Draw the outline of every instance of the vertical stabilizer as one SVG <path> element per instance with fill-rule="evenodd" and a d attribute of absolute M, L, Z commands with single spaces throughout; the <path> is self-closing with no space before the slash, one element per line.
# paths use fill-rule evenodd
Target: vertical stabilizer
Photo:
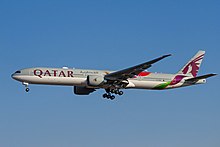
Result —
<path fill-rule="evenodd" d="M 187 76 L 196 77 L 198 72 L 203 59 L 205 54 L 205 51 L 200 51 L 202 50 L 198 51 L 196 55 L 177 73 L 179 74 L 183 74 Z"/>

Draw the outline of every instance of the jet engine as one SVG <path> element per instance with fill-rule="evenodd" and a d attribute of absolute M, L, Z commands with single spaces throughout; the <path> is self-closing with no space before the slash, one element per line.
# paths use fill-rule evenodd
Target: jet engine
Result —
<path fill-rule="evenodd" d="M 93 92 L 96 90 L 93 88 L 88 88 L 80 86 L 74 86 L 74 94 L 79 95 L 88 95 Z"/>
<path fill-rule="evenodd" d="M 100 75 L 90 75 L 88 76 L 87 77 L 87 85 L 90 86 L 95 87 L 99 86 L 105 82 L 104 76 Z"/>

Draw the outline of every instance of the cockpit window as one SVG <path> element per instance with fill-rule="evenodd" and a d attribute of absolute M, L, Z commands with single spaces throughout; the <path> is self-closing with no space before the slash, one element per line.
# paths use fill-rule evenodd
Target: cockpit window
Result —
<path fill-rule="evenodd" d="M 21 73 L 21 71 L 17 71 L 14 73 Z"/>

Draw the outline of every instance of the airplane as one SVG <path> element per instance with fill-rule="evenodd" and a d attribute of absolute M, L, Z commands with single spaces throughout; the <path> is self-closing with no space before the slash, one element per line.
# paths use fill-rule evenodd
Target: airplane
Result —
<path fill-rule="evenodd" d="M 123 89 L 141 89 L 162 90 L 182 87 L 189 86 L 206 83 L 206 79 L 213 76 L 218 75 L 214 73 L 198 76 L 197 75 L 199 69 L 205 54 L 205 51 L 200 50 L 197 53 L 178 73 L 174 74 L 155 73 L 147 71 L 145 71 L 149 68 L 155 63 L 167 57 L 171 56 L 171 54 L 164 55 L 160 57 L 144 63 L 121 70 L 116 71 L 100 70 L 76 69 L 69 69 L 68 67 L 58 68 L 49 68 L 41 67 L 27 68 L 19 70 L 12 74 L 12 78 L 16 80 L 21 82 L 25 87 L 26 92 L 29 92 L 30 89 L 28 88 L 29 84 L 59 85 L 73 86 L 73 90 L 76 95 L 88 95 L 98 89 L 105 89 L 106 92 L 103 94 L 103 98 L 106 98 L 111 100 L 115 99 L 115 95 L 123 95 Z"/>

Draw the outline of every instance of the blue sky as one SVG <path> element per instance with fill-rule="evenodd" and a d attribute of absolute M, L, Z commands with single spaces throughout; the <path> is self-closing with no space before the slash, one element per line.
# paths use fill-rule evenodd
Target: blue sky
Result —
<path fill-rule="evenodd" d="M 220 37 L 220 4 L 219 0 L 181 1 L 169 0 L 165 1 L 159 0 L 120 1 L 109 0 L 103 1 L 83 1 L 28 1 L 0 0 L 0 6 L 0 60 L 1 66 L 0 78 L 1 82 L 0 111 L 0 146 L 9 147 L 49 147 L 73 146 L 82 147 L 90 146 L 103 147 L 123 146 L 130 147 L 136 146 L 143 147 L 191 147 L 196 146 L 205 147 L 210 146 L 215 147 L 220 146 L 220 123 L 219 76 L 209 79 L 207 84 L 203 85 L 166 91 L 126 90 L 124 95 L 111 102 L 100 97 L 104 91 L 100 90 L 88 96 L 77 96 L 72 94 L 72 87 L 30 85 L 31 90 L 28 94 L 24 92 L 24 87 L 18 82 L 11 79 L 10 75 L 18 69 L 37 66 L 52 67 L 60 67 L 65 66 L 78 68 L 118 70 L 146 61 L 164 54 L 170 53 L 174 55 L 154 65 L 149 71 L 175 73 L 200 49 L 206 50 L 206 55 L 199 74 L 220 73 L 219 66 L 220 47 L 219 43 Z"/>

